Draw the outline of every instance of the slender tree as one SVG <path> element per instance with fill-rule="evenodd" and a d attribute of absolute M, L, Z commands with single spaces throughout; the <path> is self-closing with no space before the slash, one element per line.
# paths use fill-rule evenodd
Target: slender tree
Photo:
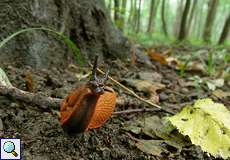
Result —
<path fill-rule="evenodd" d="M 134 9 L 133 0 L 130 0 L 130 9 L 128 19 L 128 21 L 129 25 L 132 21 L 132 17 L 134 16 L 133 10 L 134 12 Z"/>
<path fill-rule="evenodd" d="M 133 16 L 132 20 L 133 26 L 132 24 L 133 28 L 133 32 L 134 31 L 136 30 L 137 22 L 137 16 L 138 18 L 137 14 L 138 15 L 137 11 L 138 13 L 137 4 L 136 0 L 134 0 L 133 7 Z"/>
<path fill-rule="evenodd" d="M 148 24 L 147 32 L 149 33 L 153 32 L 155 21 L 157 19 L 155 19 L 158 7 L 160 0 L 153 0 L 154 2 L 154 7 L 152 7 L 152 2 L 151 5 L 150 12 Z"/>
<path fill-rule="evenodd" d="M 162 27 L 163 31 L 166 37 L 167 35 L 168 37 L 167 27 L 165 17 L 165 0 L 162 0 L 161 13 Z"/>
<path fill-rule="evenodd" d="M 140 26 L 141 16 L 141 0 L 139 0 L 137 14 L 137 19 L 136 28 L 136 32 L 137 34 L 140 30 Z"/>
<path fill-rule="evenodd" d="M 178 35 L 180 27 L 180 23 L 183 11 L 183 2 L 185 1 L 181 0 L 180 0 L 178 5 L 177 6 L 176 10 L 176 14 L 175 18 L 176 16 L 174 23 L 173 30 L 175 38 L 176 37 L 178 37 Z"/>
<path fill-rule="evenodd" d="M 203 29 L 202 31 L 204 24 L 204 19 L 203 21 L 204 13 L 205 13 L 204 10 L 204 6 L 206 5 L 206 1 L 200 1 L 196 2 L 198 3 L 197 7 L 196 16 L 195 24 L 194 25 L 196 26 L 194 26 L 196 34 L 197 39 L 199 39 L 202 37 L 202 33 Z"/>
<path fill-rule="evenodd" d="M 111 0 L 109 0 L 108 7 L 108 12 L 110 19 L 111 17 L 111 7 L 112 3 L 111 5 Z"/>
<path fill-rule="evenodd" d="M 195 13 L 194 13 L 196 8 L 197 2 L 197 0 L 193 0 L 191 11 L 189 17 L 188 23 L 187 24 L 187 28 L 186 26 L 187 30 L 187 32 L 188 34 L 190 30 L 192 25 L 191 26 L 194 17 Z"/>
<path fill-rule="evenodd" d="M 218 0 L 209 0 L 208 14 L 206 20 L 204 28 L 203 36 L 203 40 L 206 42 L 210 42 L 211 37 L 211 33 L 214 20 L 215 19 L 216 11 L 218 4 Z"/>
<path fill-rule="evenodd" d="M 154 14 L 153 16 L 154 12 L 154 10 L 155 0 L 151 0 L 150 5 L 149 17 L 148 24 L 147 32 L 152 32 L 152 28 L 153 18 Z"/>
<path fill-rule="evenodd" d="M 180 31 L 178 36 L 178 40 L 181 41 L 185 39 L 186 37 L 186 23 L 189 11 L 190 5 L 191 0 L 187 0 L 186 2 L 182 16 L 181 22 L 180 25 Z"/>
<path fill-rule="evenodd" d="M 123 31 L 125 26 L 125 20 L 126 12 L 126 8 L 127 0 L 122 0 L 122 4 L 121 7 L 122 7 L 120 12 L 123 13 L 120 15 L 122 15 L 120 20 L 120 24 L 119 28 Z"/>
<path fill-rule="evenodd" d="M 119 5 L 119 0 L 114 0 L 114 20 L 116 24 L 118 23 L 119 19 L 119 9 L 120 3 Z"/>
<path fill-rule="evenodd" d="M 222 44 L 226 39 L 229 33 L 230 27 L 230 12 L 226 20 L 222 31 L 220 37 L 218 41 L 218 44 Z"/>

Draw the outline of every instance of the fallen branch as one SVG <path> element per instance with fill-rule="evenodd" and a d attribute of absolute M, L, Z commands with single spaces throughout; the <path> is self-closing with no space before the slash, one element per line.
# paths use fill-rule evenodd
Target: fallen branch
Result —
<path fill-rule="evenodd" d="M 43 108 L 51 107 L 52 108 L 59 108 L 60 104 L 62 100 L 63 99 L 49 97 L 42 95 L 39 93 L 33 93 L 21 90 L 17 88 L 12 86 L 13 87 L 3 86 L 5 85 L 0 85 L 0 95 L 2 95 L 13 98 L 17 100 L 19 100 L 27 103 L 31 103 L 39 106 Z"/>
<path fill-rule="evenodd" d="M 45 96 L 40 93 L 33 93 L 25 91 L 22 90 L 12 86 L 8 86 L 2 85 L 0 83 L 0 95 L 13 98 L 13 99 L 22 101 L 27 103 L 34 104 L 42 108 L 46 108 L 59 109 L 60 107 L 60 105 L 63 99 L 58 98 L 54 98 Z M 172 112 L 161 109 L 153 108 L 144 108 L 140 109 L 133 109 L 121 111 L 114 112 L 113 115 L 128 114 L 130 114 L 140 112 L 153 112 L 162 111 L 162 110 L 168 113 L 173 114 Z M 135 101 L 129 102 L 125 98 L 119 97 L 118 97 L 116 102 L 116 106 L 122 106 L 129 105 L 135 107 L 139 106 L 140 104 L 138 103 L 133 102 Z"/>
<path fill-rule="evenodd" d="M 121 111 L 114 112 L 113 115 L 114 115 L 129 114 L 141 112 L 154 112 L 159 111 L 159 109 L 153 108 L 142 108 L 140 109 L 132 109 Z"/>

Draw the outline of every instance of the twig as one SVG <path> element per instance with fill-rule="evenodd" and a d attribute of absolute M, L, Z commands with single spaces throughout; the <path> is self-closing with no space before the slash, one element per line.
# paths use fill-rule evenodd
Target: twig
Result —
<path fill-rule="evenodd" d="M 132 109 L 120 111 L 114 112 L 113 115 L 128 114 L 136 113 L 141 112 L 154 112 L 158 111 L 154 108 L 142 108 L 140 109 Z"/>
<path fill-rule="evenodd" d="M 23 101 L 27 103 L 33 103 L 33 104 L 41 106 L 43 108 L 45 108 L 50 107 L 55 108 L 59 107 L 62 100 L 63 99 L 48 97 L 44 96 L 38 93 L 32 93 L 18 89 L 18 88 L 11 86 L 13 87 L 3 86 L 5 85 L 0 85 L 0 95 L 9 96 L 17 100 L 19 100 Z"/>
<path fill-rule="evenodd" d="M 140 109 L 131 109 L 127 110 L 119 111 L 114 112 L 113 115 L 114 115 L 129 114 L 141 112 L 155 112 L 160 111 L 154 108 L 142 108 Z M 168 111 L 164 109 L 164 111 L 170 114 L 176 114 L 174 112 Z M 161 108 L 160 110 L 162 110 Z"/>
<path fill-rule="evenodd" d="M 107 77 L 113 82 L 118 85 L 122 88 L 128 92 L 141 101 L 142 101 L 148 104 L 149 105 L 150 105 L 163 110 L 162 107 L 147 100 L 146 100 L 143 98 L 139 96 L 133 91 L 128 88 L 117 81 L 110 76 Z M 103 71 L 98 68 L 97 69 L 100 73 L 105 74 Z M 89 65 L 92 67 L 92 64 Z"/>

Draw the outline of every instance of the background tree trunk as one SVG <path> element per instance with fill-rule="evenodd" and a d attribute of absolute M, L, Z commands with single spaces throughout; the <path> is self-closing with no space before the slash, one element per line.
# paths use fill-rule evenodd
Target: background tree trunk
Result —
<path fill-rule="evenodd" d="M 180 30 L 178 38 L 178 40 L 182 41 L 183 40 L 186 38 L 186 25 L 187 17 L 189 12 L 190 4 L 190 0 L 187 0 L 185 6 L 182 17 L 180 25 Z"/>
<path fill-rule="evenodd" d="M 120 10 L 119 8 L 120 6 L 120 1 L 118 0 L 114 0 L 114 21 L 117 27 L 118 25 L 119 27 L 120 16 L 120 12 L 119 14 Z"/>
<path fill-rule="evenodd" d="M 112 0 L 109 0 L 108 6 L 108 10 L 109 18 L 112 18 L 111 15 L 112 4 Z"/>
<path fill-rule="evenodd" d="M 150 32 L 148 33 L 152 32 L 152 26 L 154 14 L 155 6 L 154 8 L 155 2 L 155 0 L 151 0 L 150 5 L 149 17 L 148 24 L 147 32 Z"/>
<path fill-rule="evenodd" d="M 186 29 L 187 27 L 187 34 L 190 32 L 191 26 L 195 13 L 194 13 L 196 8 L 197 2 L 197 0 L 193 0 L 193 2 L 190 14 L 189 19 L 187 25 Z"/>
<path fill-rule="evenodd" d="M 122 0 L 122 4 L 121 8 L 122 6 L 121 11 L 121 16 L 122 14 L 121 19 L 120 28 L 123 32 L 125 26 L 125 22 L 126 10 L 127 0 Z"/>
<path fill-rule="evenodd" d="M 138 12 L 137 5 L 137 1 L 135 0 L 134 1 L 133 7 L 134 5 L 133 9 L 133 13 L 132 24 L 133 31 L 135 31 L 137 23 L 137 17 L 138 13 L 136 12 Z"/>
<path fill-rule="evenodd" d="M 175 38 L 176 37 L 178 37 L 179 32 L 180 28 L 181 16 L 182 18 L 183 10 L 183 2 L 185 1 L 181 0 L 180 0 L 178 6 L 177 7 L 175 19 L 173 30 Z"/>
<path fill-rule="evenodd" d="M 163 31 L 166 37 L 167 36 L 168 36 L 167 28 L 166 24 L 165 15 L 165 0 L 162 0 L 161 12 L 162 26 Z"/>
<path fill-rule="evenodd" d="M 79 0 L 16 0 L 12 1 L 0 1 L 0 30 L 1 34 L 0 37 L 2 39 L 23 28 L 34 27 L 48 27 L 63 33 L 72 39 L 80 49 L 84 57 L 95 57 L 92 55 L 97 54 L 106 56 L 110 55 L 124 57 L 128 50 L 127 39 L 123 37 L 120 31 L 115 28 L 106 13 L 104 1 L 102 0 L 89 0 L 85 1 Z M 11 41 L 3 48 L 1 48 L 1 52 L 0 63 L 5 62 L 13 62 L 17 65 L 25 64 L 40 68 L 48 67 L 54 64 L 58 65 L 67 64 L 74 61 L 73 55 L 61 41 L 46 33 L 37 31 L 30 33 L 24 34 L 17 37 Z"/>
<path fill-rule="evenodd" d="M 222 44 L 226 39 L 229 33 L 230 27 L 230 14 L 229 14 L 226 20 L 222 31 L 219 39 L 218 44 Z"/>
<path fill-rule="evenodd" d="M 136 28 L 136 32 L 137 34 L 140 30 L 140 26 L 141 16 L 141 0 L 139 0 L 137 14 L 137 19 Z"/>
<path fill-rule="evenodd" d="M 206 42 L 210 42 L 211 37 L 211 33 L 214 20 L 215 19 L 216 11 L 218 4 L 218 0 L 210 0 L 209 2 L 208 13 L 205 24 L 204 29 L 203 36 L 203 40 Z"/>

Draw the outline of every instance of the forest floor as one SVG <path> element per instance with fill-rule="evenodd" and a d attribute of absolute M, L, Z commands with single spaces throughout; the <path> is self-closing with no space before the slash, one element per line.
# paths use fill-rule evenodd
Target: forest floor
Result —
<path fill-rule="evenodd" d="M 163 111 L 141 112 L 126 114 L 113 115 L 101 128 L 91 130 L 85 133 L 74 135 L 69 135 L 64 132 L 60 125 L 58 113 L 58 108 L 43 108 L 2 96 L 0 96 L 0 120 L 2 124 L 0 131 L 3 127 L 3 132 L 0 132 L 1 137 L 19 137 L 22 139 L 23 151 L 23 158 L 31 160 L 50 160 L 54 159 L 57 160 L 62 159 L 67 160 L 74 159 L 78 160 L 89 159 L 103 159 L 107 160 L 112 159 L 173 159 L 215 159 L 204 152 L 198 147 L 191 145 L 184 147 L 178 152 L 173 148 L 168 147 L 166 152 L 160 152 L 161 156 L 147 154 L 138 149 L 136 145 L 136 140 L 141 139 L 152 139 L 148 136 L 134 133 L 125 129 L 125 126 L 130 122 L 134 122 L 138 119 L 153 116 L 161 117 L 169 114 Z M 111 64 L 110 76 L 119 81 L 129 88 L 131 88 L 139 95 L 146 98 L 152 98 L 148 92 L 140 90 L 133 80 L 140 80 L 152 82 L 157 82 L 165 86 L 156 91 L 155 100 L 159 98 L 159 105 L 169 112 L 175 113 L 180 111 L 182 107 L 188 104 L 192 104 L 197 99 L 209 97 L 216 101 L 224 104 L 229 107 L 230 97 L 220 99 L 212 94 L 214 93 L 202 84 L 198 88 L 187 78 L 193 76 L 193 73 L 186 73 L 184 78 L 178 75 L 178 72 L 173 68 L 155 61 L 151 61 L 149 65 L 137 62 L 135 65 L 116 60 L 105 63 Z M 80 72 L 74 67 L 61 68 L 57 66 L 50 69 L 35 70 L 28 66 L 21 68 L 14 67 L 13 64 L 7 64 L 3 68 L 6 72 L 11 82 L 14 86 L 23 90 L 29 90 L 33 92 L 40 92 L 45 95 L 54 97 L 63 98 L 74 88 L 82 83 L 76 80 L 76 74 Z M 113 88 L 115 89 L 119 97 L 125 98 L 125 105 L 116 107 L 116 111 L 128 110 L 146 107 L 152 108 L 128 94 L 119 87 L 113 84 Z M 32 76 L 33 81 L 32 86 L 33 89 L 26 87 L 28 80 L 25 75 L 29 74 Z M 229 82 L 225 82 L 225 85 L 219 88 L 225 91 L 229 90 L 230 86 Z M 84 75 L 89 72 L 91 68 L 84 68 Z M 87 78 L 81 80 L 83 83 L 87 81 Z"/>

